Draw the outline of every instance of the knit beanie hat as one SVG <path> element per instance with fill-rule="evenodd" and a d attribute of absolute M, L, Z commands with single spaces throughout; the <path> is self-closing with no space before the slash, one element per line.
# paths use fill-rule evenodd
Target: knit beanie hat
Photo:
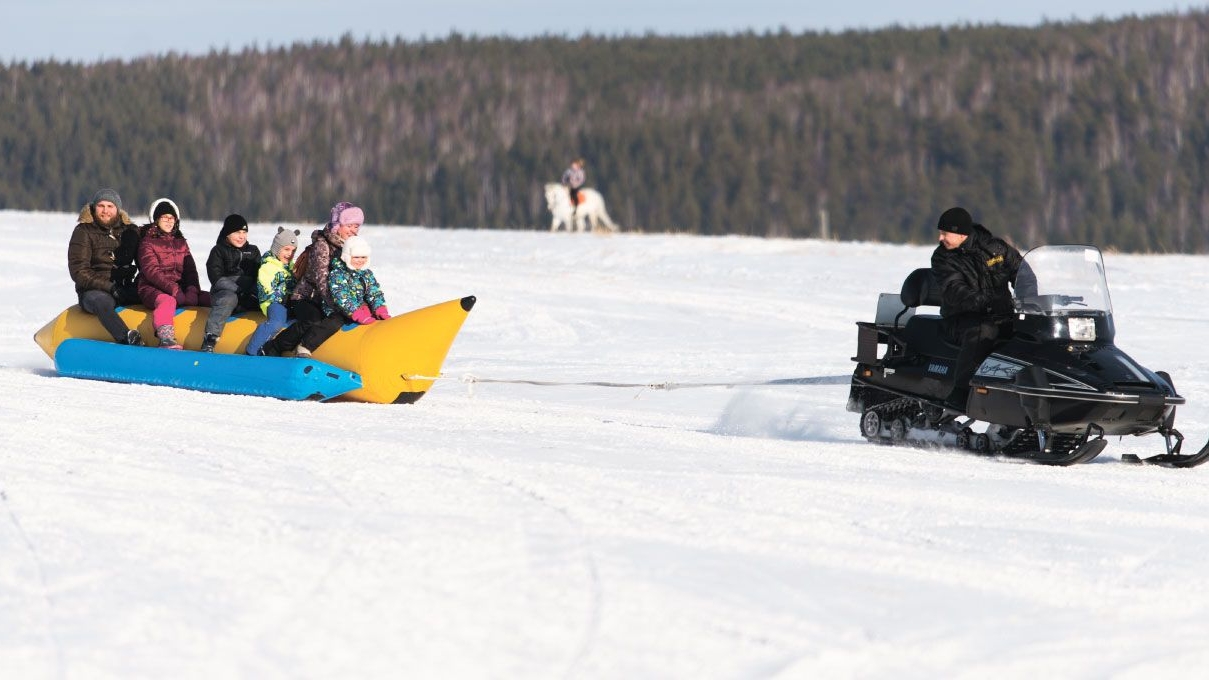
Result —
<path fill-rule="evenodd" d="M 94 208 L 98 202 L 105 201 L 112 202 L 120 211 L 122 208 L 122 203 L 121 198 L 117 191 L 111 188 L 102 188 L 96 192 L 92 198 L 90 205 Z"/>
<path fill-rule="evenodd" d="M 370 264 L 371 247 L 366 239 L 360 236 L 352 236 L 346 240 L 341 252 L 341 258 L 350 269 L 354 269 L 351 259 L 355 256 L 364 256 L 368 259 L 362 269 L 369 268 Z"/>
<path fill-rule="evenodd" d="M 230 214 L 225 219 L 217 240 L 218 245 L 223 243 L 227 236 L 232 233 L 239 231 L 248 231 L 248 222 L 240 214 Z"/>
<path fill-rule="evenodd" d="M 963 208 L 959 207 L 954 207 L 947 210 L 941 215 L 937 226 L 938 230 L 965 235 L 970 235 L 973 230 L 973 221 L 970 213 Z"/>
<path fill-rule="evenodd" d="M 364 214 L 362 209 L 349 202 L 343 201 L 334 205 L 331 210 L 330 219 L 328 225 L 328 229 L 334 231 L 340 224 L 363 224 L 364 220 Z"/>
<path fill-rule="evenodd" d="M 165 199 L 161 199 L 155 206 L 152 213 L 152 218 L 153 222 L 157 222 L 162 215 L 170 214 L 175 218 L 179 219 L 177 212 L 171 202 Z"/>
<path fill-rule="evenodd" d="M 356 206 L 353 206 L 345 209 L 340 214 L 340 224 L 365 224 L 365 213 L 360 211 L 362 210 Z"/>
<path fill-rule="evenodd" d="M 279 254 L 281 249 L 287 246 L 292 246 L 297 247 L 297 237 L 301 232 L 298 230 L 287 230 L 283 227 L 279 226 L 276 234 L 273 239 L 269 250 L 272 255 L 280 260 L 281 258 Z"/>
<path fill-rule="evenodd" d="M 364 221 L 364 214 L 361 208 L 354 206 L 350 206 L 342 211 L 339 216 L 339 220 L 338 224 L 354 224 L 361 225 Z"/>

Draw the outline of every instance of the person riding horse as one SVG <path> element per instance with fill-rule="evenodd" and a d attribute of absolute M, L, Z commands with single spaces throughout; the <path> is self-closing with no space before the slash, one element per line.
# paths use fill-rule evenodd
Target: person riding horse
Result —
<path fill-rule="evenodd" d="M 568 189 L 571 201 L 573 211 L 578 208 L 579 200 L 579 190 L 584 185 L 586 177 L 584 169 L 585 161 L 581 158 L 576 158 L 570 165 L 562 176 L 561 183 Z"/>

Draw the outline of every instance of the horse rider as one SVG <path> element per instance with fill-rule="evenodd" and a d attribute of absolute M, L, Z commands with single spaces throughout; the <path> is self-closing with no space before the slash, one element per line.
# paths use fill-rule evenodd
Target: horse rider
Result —
<path fill-rule="evenodd" d="M 573 211 L 577 210 L 578 204 L 578 196 L 580 188 L 584 185 L 585 181 L 584 160 L 581 158 L 575 158 L 571 163 L 562 176 L 561 183 L 568 189 L 572 205 Z"/>

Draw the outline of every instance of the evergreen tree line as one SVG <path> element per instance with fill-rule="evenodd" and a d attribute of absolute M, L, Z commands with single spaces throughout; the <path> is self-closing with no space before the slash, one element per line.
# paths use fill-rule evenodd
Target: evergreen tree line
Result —
<path fill-rule="evenodd" d="M 543 189 L 577 155 L 587 159 L 589 184 L 602 192 L 614 219 L 630 230 L 802 237 L 818 235 L 825 224 L 832 237 L 900 242 L 931 241 L 938 213 L 955 204 L 967 206 L 978 220 L 1024 247 L 1050 242 L 1088 242 L 1125 251 L 1205 252 L 1209 244 L 1209 12 L 1084 23 L 1051 23 L 1037 27 L 969 26 L 828 33 L 503 39 L 451 36 L 433 41 L 301 43 L 288 47 L 81 64 L 50 61 L 0 65 L 0 208 L 75 211 L 101 186 L 117 187 L 132 213 L 163 194 L 179 201 L 186 221 L 240 212 L 253 221 L 322 221 L 337 199 L 362 204 L 373 223 L 504 229 L 548 228 Z"/>

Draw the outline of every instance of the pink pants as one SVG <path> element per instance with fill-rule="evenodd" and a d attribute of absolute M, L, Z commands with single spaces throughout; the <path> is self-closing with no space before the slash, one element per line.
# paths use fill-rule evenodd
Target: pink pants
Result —
<path fill-rule="evenodd" d="M 175 297 L 163 293 L 156 295 L 152 313 L 154 326 L 157 328 L 163 325 L 172 325 L 177 306 L 201 306 L 206 307 L 210 306 L 210 294 L 205 291 L 199 291 L 192 289 L 189 293 L 179 292 Z"/>

